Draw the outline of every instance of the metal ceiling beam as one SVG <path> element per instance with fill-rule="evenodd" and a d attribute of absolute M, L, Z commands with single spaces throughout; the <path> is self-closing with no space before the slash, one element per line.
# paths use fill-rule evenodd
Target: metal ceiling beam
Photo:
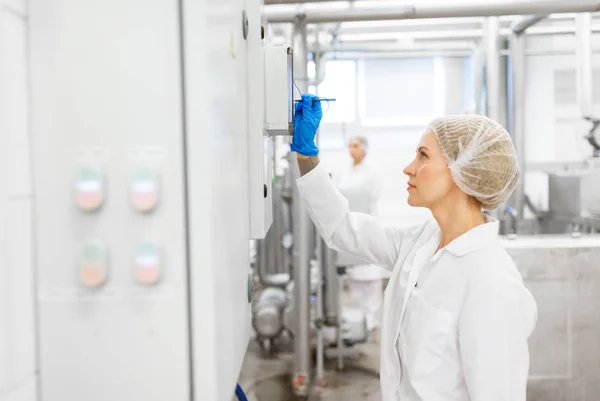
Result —
<path fill-rule="evenodd" d="M 301 19 L 307 23 L 345 22 L 358 21 L 377 21 L 430 18 L 469 17 L 483 17 L 507 15 L 514 15 L 592 12 L 600 11 L 600 0 L 594 0 L 511 0 L 489 0 L 476 3 L 463 1 L 457 3 L 445 2 L 421 2 L 410 5 L 401 5 L 394 7 L 377 7 L 377 1 L 371 1 L 370 7 L 355 7 L 342 9 L 338 7 L 330 8 L 325 7 L 303 8 L 284 10 L 265 7 L 265 13 L 268 21 L 272 23 L 279 23 L 292 22 Z"/>

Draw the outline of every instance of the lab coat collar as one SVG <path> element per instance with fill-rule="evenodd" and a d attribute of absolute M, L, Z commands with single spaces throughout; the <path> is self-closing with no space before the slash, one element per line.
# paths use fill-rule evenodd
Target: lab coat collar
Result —
<path fill-rule="evenodd" d="M 454 255 L 459 257 L 478 250 L 497 239 L 499 230 L 499 221 L 496 219 L 488 215 L 484 215 L 486 223 L 473 228 L 452 241 L 452 242 L 442 249 Z"/>

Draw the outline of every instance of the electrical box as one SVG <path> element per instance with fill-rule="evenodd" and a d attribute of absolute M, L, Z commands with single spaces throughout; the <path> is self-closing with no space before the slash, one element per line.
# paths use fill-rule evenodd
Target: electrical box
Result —
<path fill-rule="evenodd" d="M 266 37 L 267 23 L 264 15 L 262 2 L 248 0 L 246 12 L 248 23 L 246 42 L 247 70 L 248 136 L 248 176 L 249 186 L 250 222 L 249 226 L 251 239 L 263 239 L 271 226 L 273 219 L 273 207 L 272 188 L 275 145 L 273 136 L 293 134 L 294 103 L 293 62 L 293 49 L 286 45 L 269 45 Z"/>
<path fill-rule="evenodd" d="M 266 76 L 266 124 L 269 135 L 293 135 L 294 100 L 293 63 L 293 49 L 285 45 L 279 46 L 267 46 L 265 54 Z"/>
<path fill-rule="evenodd" d="M 247 66 L 247 73 L 248 135 L 248 167 L 250 219 L 249 226 L 251 239 L 263 239 L 272 224 L 273 216 L 272 182 L 273 178 L 273 150 L 272 141 L 267 132 L 266 118 L 265 67 L 267 60 L 264 53 L 267 47 L 266 32 L 267 24 L 264 18 L 262 1 L 248 0 L 247 5 L 248 31 L 246 41 Z"/>

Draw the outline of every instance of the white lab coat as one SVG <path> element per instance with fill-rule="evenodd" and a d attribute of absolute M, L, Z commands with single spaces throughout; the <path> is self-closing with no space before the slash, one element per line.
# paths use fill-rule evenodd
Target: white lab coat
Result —
<path fill-rule="evenodd" d="M 434 220 L 417 227 L 402 229 L 383 226 L 370 216 L 349 211 L 347 200 L 335 189 L 325 171 L 318 166 L 314 170 L 297 180 L 300 193 L 316 226 L 327 243 L 334 248 L 353 253 L 393 272 L 385 293 L 381 341 L 381 386 L 384 401 L 525 401 L 529 362 L 527 341 L 537 322 L 536 304 L 512 260 L 498 241 L 498 222 L 490 218 L 488 223 L 474 228 L 434 254 L 440 242 L 440 230 Z"/>

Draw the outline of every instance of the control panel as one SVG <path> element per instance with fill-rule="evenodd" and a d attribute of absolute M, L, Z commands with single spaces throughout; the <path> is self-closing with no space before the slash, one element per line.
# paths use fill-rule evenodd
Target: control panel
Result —
<path fill-rule="evenodd" d="M 275 155 L 275 141 L 273 137 L 277 135 L 292 135 L 294 110 L 293 97 L 293 51 L 291 47 L 269 44 L 267 34 L 267 22 L 264 16 L 262 2 L 248 1 L 245 16 L 248 20 L 248 28 L 246 42 L 248 89 L 247 95 L 248 109 L 248 161 L 250 217 L 250 239 L 263 239 L 272 224 L 273 216 L 272 182 L 274 176 L 273 167 Z"/>

